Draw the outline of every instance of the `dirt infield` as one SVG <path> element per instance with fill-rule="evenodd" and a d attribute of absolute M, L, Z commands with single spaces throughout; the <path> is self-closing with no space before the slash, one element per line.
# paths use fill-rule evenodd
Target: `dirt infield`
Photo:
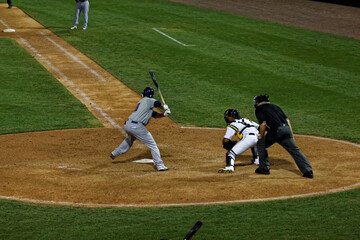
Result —
<path fill-rule="evenodd" d="M 134 163 L 133 160 L 151 158 L 150 152 L 142 143 L 136 143 L 126 155 L 120 156 L 114 161 L 110 161 L 109 154 L 125 137 L 122 127 L 124 121 L 132 111 L 140 97 L 86 56 L 30 18 L 15 6 L 9 12 L 5 4 L 0 4 L 0 29 L 9 28 L 17 29 L 15 33 L 0 33 L 0 37 L 14 38 L 78 98 L 103 122 L 105 128 L 25 133 L 0 136 L 0 198 L 27 201 L 40 203 L 85 206 L 115 206 L 119 207 L 140 206 L 165 206 L 193 204 L 210 204 L 277 199 L 315 195 L 359 187 L 360 183 L 358 157 L 360 153 L 359 145 L 345 142 L 308 136 L 295 136 L 299 146 L 308 157 L 314 169 L 315 179 L 302 178 L 291 157 L 280 147 L 275 145 L 270 150 L 272 168 L 270 176 L 254 175 L 255 166 L 250 164 L 250 151 L 238 158 L 235 174 L 217 174 L 217 169 L 223 166 L 225 153 L 220 145 L 225 129 L 190 129 L 182 128 L 168 118 L 153 120 L 148 127 L 158 144 L 164 161 L 170 170 L 166 172 L 156 172 L 151 164 Z"/>

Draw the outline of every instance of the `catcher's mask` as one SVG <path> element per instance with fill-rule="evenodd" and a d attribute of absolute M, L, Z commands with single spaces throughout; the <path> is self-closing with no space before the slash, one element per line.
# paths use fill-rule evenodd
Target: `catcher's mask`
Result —
<path fill-rule="evenodd" d="M 154 89 L 150 87 L 147 87 L 143 90 L 142 97 L 146 97 L 144 96 L 151 98 L 153 97 L 154 93 Z"/>
<path fill-rule="evenodd" d="M 262 102 L 270 102 L 269 97 L 268 95 L 258 95 L 260 96 L 255 96 L 253 100 L 254 107 L 257 107 L 258 104 Z"/>
<path fill-rule="evenodd" d="M 239 111 L 236 109 L 227 109 L 224 113 L 224 118 L 226 122 L 226 123 L 230 123 L 232 121 L 229 121 L 228 117 L 233 117 L 235 119 L 240 119 Z"/>

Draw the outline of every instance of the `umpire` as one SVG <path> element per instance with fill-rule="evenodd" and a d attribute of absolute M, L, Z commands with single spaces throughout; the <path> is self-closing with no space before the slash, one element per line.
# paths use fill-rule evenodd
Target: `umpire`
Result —
<path fill-rule="evenodd" d="M 297 146 L 293 137 L 293 134 L 289 119 L 287 117 L 280 107 L 270 103 L 269 96 L 267 95 L 258 95 L 254 99 L 255 114 L 259 123 L 259 135 L 257 145 L 260 161 L 259 167 L 254 172 L 258 174 L 270 174 L 270 165 L 268 157 L 267 148 L 274 144 L 276 142 L 288 151 L 294 160 L 304 177 L 313 178 L 313 173 L 311 165 L 306 157 Z"/>

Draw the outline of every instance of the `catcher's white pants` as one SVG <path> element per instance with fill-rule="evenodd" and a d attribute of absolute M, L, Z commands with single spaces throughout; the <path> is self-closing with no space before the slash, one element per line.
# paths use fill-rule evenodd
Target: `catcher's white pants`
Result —
<path fill-rule="evenodd" d="M 124 124 L 124 129 L 127 133 L 128 135 L 125 139 L 112 153 L 115 156 L 126 153 L 131 147 L 136 139 L 140 140 L 142 142 L 150 149 L 154 163 L 155 166 L 163 166 L 164 164 L 161 158 L 160 153 L 160 152 L 154 139 L 152 135 L 151 134 L 142 123 L 134 123 L 131 121 L 127 121 L 125 125 Z"/>
<path fill-rule="evenodd" d="M 258 140 L 257 135 L 258 134 L 252 135 L 250 135 L 248 134 L 243 136 L 242 140 L 241 140 L 228 152 L 228 156 L 232 157 L 231 158 L 231 165 L 234 166 L 234 163 L 236 156 L 244 152 L 250 148 L 255 146 Z"/>

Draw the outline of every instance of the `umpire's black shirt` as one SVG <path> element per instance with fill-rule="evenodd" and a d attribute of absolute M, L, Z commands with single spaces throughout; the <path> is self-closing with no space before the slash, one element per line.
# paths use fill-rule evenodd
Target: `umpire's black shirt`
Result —
<path fill-rule="evenodd" d="M 280 126 L 287 126 L 287 117 L 283 111 L 282 112 L 281 108 L 273 104 L 267 103 L 256 107 L 255 112 L 256 117 L 257 117 L 259 124 L 261 124 L 265 121 L 267 126 L 267 131 L 272 132 L 276 132 L 277 128 Z"/>

